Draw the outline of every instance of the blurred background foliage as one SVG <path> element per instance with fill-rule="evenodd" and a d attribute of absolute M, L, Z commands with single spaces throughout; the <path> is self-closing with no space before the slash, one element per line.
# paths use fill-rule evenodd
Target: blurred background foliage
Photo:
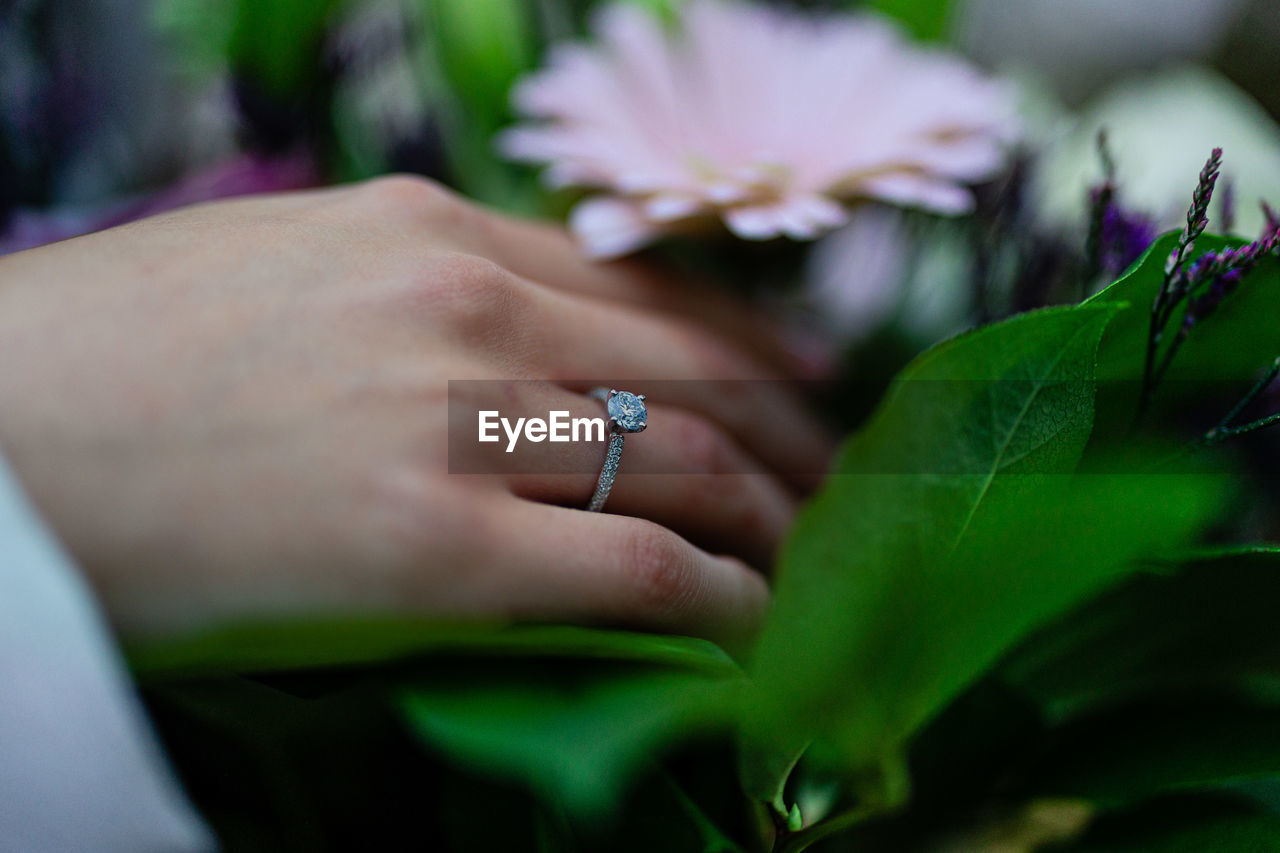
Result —
<path fill-rule="evenodd" d="M 441 178 L 480 200 L 527 212 L 557 210 L 538 193 L 527 172 L 503 163 L 492 151 L 492 134 L 512 120 L 506 96 L 515 77 L 539 63 L 547 44 L 584 33 L 591 5 L 587 0 L 324 0 L 125 0 L 105 6 L 84 0 L 9 0 L 0 21 L 0 118 L 0 146 L 12 167 L 0 209 L 93 202 L 157 187 L 241 150 L 273 154 L 303 150 L 315 156 L 323 179 L 350 180 L 401 168 Z M 1280 106 L 1275 80 L 1280 63 L 1266 36 L 1280 30 L 1280 12 L 1264 0 L 1091 0 L 1068 7 L 1048 0 L 1024 0 L 1011 6 L 998 0 L 794 0 L 795 5 L 829 8 L 869 7 L 894 18 L 919 38 L 948 42 L 984 64 L 1026 77 L 1045 102 L 1078 109 L 1120 78 L 1190 61 L 1215 68 L 1274 114 Z M 626 0 L 669 14 L 682 0 Z"/>

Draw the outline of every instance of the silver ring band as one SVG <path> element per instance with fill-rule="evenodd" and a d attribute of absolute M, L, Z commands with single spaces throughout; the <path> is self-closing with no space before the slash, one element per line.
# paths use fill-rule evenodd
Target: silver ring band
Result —
<path fill-rule="evenodd" d="M 610 434 L 606 458 L 597 482 L 596 488 L 585 509 L 590 512 L 598 512 L 602 510 L 612 488 L 619 465 L 625 437 L 621 434 Z"/>
<path fill-rule="evenodd" d="M 647 411 L 644 404 L 644 396 L 602 387 L 597 387 L 588 392 L 588 396 L 598 399 L 604 403 L 609 417 L 609 441 L 606 455 L 594 492 L 585 509 L 590 512 L 601 511 L 611 491 L 619 466 L 626 433 L 642 432 L 647 426 Z"/>

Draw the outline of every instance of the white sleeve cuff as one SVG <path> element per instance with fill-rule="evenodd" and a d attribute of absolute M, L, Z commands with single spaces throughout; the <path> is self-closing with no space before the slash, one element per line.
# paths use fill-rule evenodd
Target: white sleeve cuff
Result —
<path fill-rule="evenodd" d="M 163 756 L 108 629 L 86 582 L 39 518 L 0 455 L 0 853 L 42 853 L 46 851 L 208 851 L 217 848 L 212 836 L 186 799 Z"/>

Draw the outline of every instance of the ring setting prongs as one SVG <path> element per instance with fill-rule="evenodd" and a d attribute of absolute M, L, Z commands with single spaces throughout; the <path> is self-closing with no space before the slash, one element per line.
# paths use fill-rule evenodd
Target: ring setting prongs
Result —
<path fill-rule="evenodd" d="M 611 431 L 626 433 L 639 433 L 647 427 L 647 410 L 645 404 L 646 395 L 610 389 L 605 400 Z"/>

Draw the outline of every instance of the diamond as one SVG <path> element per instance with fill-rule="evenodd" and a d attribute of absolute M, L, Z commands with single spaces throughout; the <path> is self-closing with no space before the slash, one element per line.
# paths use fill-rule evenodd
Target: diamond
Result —
<path fill-rule="evenodd" d="M 642 398 L 629 392 L 617 391 L 610 395 L 607 401 L 607 413 L 615 422 L 619 430 L 626 432 L 640 432 L 647 426 L 647 410 Z"/>

